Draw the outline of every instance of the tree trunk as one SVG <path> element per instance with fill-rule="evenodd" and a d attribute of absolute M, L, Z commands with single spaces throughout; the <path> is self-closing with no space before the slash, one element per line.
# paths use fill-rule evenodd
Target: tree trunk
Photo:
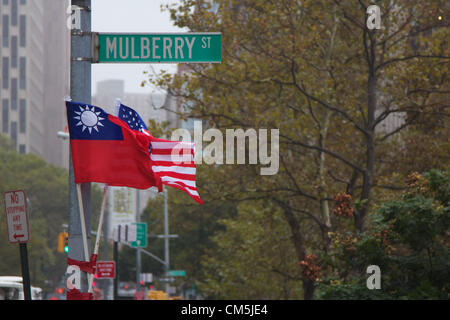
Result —
<path fill-rule="evenodd" d="M 324 221 L 324 226 L 322 229 L 325 253 L 329 251 L 328 250 L 331 240 L 328 233 L 331 228 L 330 210 L 327 198 L 328 196 L 325 191 L 327 187 L 325 177 L 326 172 L 325 165 L 325 154 L 323 151 L 319 151 L 319 178 L 320 184 L 319 193 L 320 201 L 319 201 L 321 217 L 322 221 Z M 328 131 L 329 124 L 331 116 L 331 112 L 328 110 L 326 111 L 325 120 L 320 135 L 318 144 L 321 148 L 325 148 L 325 142 Z"/>
<path fill-rule="evenodd" d="M 326 186 L 325 175 L 326 174 L 325 167 L 325 154 L 323 151 L 319 151 L 320 155 L 319 160 L 319 169 L 320 191 L 320 209 L 322 217 L 325 221 L 325 225 L 327 229 L 331 228 L 331 224 L 329 206 L 328 207 L 327 195 L 324 190 L 326 190 Z M 319 141 L 319 148 L 325 148 L 325 142 L 328 131 L 329 124 L 331 116 L 331 113 L 328 109 L 326 112 L 324 124 L 320 134 Z"/>
<path fill-rule="evenodd" d="M 299 262 L 305 259 L 306 255 L 303 236 L 300 229 L 300 225 L 298 220 L 288 205 L 282 205 L 284 214 L 289 225 L 291 230 L 293 244 L 296 251 Z M 314 295 L 314 281 L 311 280 L 303 276 L 302 280 L 304 293 L 304 300 L 312 300 Z"/>
<path fill-rule="evenodd" d="M 363 232 L 365 229 L 365 216 L 367 215 L 370 204 L 370 194 L 373 184 L 373 177 L 375 157 L 374 128 L 374 118 L 376 103 L 376 77 L 369 75 L 368 92 L 369 95 L 368 100 L 368 130 L 370 134 L 366 138 L 366 169 L 363 175 L 362 190 L 360 199 L 365 202 L 363 203 L 361 208 L 357 214 L 355 214 L 355 225 L 358 231 Z"/>
<path fill-rule="evenodd" d="M 359 232 L 365 231 L 365 220 L 370 204 L 370 194 L 373 184 L 373 178 L 375 158 L 375 113 L 377 106 L 377 77 L 375 69 L 376 63 L 376 56 L 375 49 L 376 43 L 374 34 L 369 32 L 369 46 L 365 43 L 368 67 L 367 102 L 367 117 L 366 130 L 368 133 L 366 136 L 366 167 L 363 175 L 362 190 L 360 198 L 364 202 L 360 210 L 355 215 L 355 226 Z M 365 34 L 364 40 L 366 43 L 366 32 Z"/>
<path fill-rule="evenodd" d="M 313 300 L 314 296 L 314 281 L 307 279 L 305 279 L 301 282 L 303 282 L 304 300 Z"/>

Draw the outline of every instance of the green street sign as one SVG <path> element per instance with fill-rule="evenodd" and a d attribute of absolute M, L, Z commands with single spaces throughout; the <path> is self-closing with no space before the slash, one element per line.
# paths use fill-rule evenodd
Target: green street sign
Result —
<path fill-rule="evenodd" d="M 222 58 L 222 50 L 221 33 L 168 33 L 142 34 L 108 33 L 94 33 L 93 41 L 94 49 L 94 62 L 105 63 L 213 63 L 220 63 Z"/>
<path fill-rule="evenodd" d="M 171 270 L 169 271 L 168 272 L 168 276 L 171 277 L 177 277 L 177 276 L 181 277 L 185 277 L 186 275 L 186 274 L 185 270 Z"/>
<path fill-rule="evenodd" d="M 143 248 L 147 247 L 147 223 L 133 223 L 133 225 L 136 225 L 136 241 L 131 241 L 130 244 L 131 247 L 138 247 Z"/>

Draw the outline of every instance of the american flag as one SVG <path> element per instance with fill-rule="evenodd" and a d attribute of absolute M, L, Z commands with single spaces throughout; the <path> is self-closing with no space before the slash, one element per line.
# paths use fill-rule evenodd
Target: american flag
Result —
<path fill-rule="evenodd" d="M 155 174 L 161 178 L 162 184 L 176 188 L 185 192 L 197 202 L 203 205 L 203 201 L 200 198 L 196 185 L 196 168 L 194 160 L 195 158 L 195 143 L 174 141 L 155 138 L 151 135 L 145 123 L 136 111 L 126 106 L 121 104 L 118 113 L 120 119 L 127 123 L 130 129 L 138 131 L 147 135 L 151 138 L 151 142 L 149 148 L 150 157 L 152 161 L 152 169 Z"/>

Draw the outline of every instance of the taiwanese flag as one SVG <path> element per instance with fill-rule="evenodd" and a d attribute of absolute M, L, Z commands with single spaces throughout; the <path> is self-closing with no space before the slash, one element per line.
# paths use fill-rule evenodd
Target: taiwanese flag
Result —
<path fill-rule="evenodd" d="M 75 180 L 75 183 L 97 182 L 115 186 L 123 186 L 141 189 L 146 189 L 156 185 L 161 192 L 162 187 L 160 178 L 155 176 L 152 170 L 149 151 L 150 141 L 144 134 L 130 129 L 125 125 L 117 125 L 124 123 L 120 119 L 107 113 L 97 106 L 66 101 L 67 116 Z"/>

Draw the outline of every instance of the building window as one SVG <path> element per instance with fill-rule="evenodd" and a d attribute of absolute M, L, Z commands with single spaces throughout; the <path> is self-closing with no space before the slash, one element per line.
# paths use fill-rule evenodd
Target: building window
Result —
<path fill-rule="evenodd" d="M 7 99 L 3 99 L 2 102 L 2 132 L 4 133 L 8 133 L 9 129 L 9 102 Z"/>
<path fill-rule="evenodd" d="M 9 47 L 9 16 L 7 15 L 3 15 L 2 18 L 2 43 L 3 47 Z"/>
<path fill-rule="evenodd" d="M 11 136 L 10 134 L 12 141 L 13 139 L 14 148 L 17 148 L 17 122 L 11 122 Z"/>
<path fill-rule="evenodd" d="M 20 3 L 22 5 L 26 5 L 26 0 L 21 0 Z"/>
<path fill-rule="evenodd" d="M 25 154 L 26 152 L 26 146 L 24 144 L 20 144 L 19 149 L 19 153 L 21 154 Z"/>
<path fill-rule="evenodd" d="M 18 64 L 18 41 L 17 36 L 12 36 L 11 39 L 11 67 L 13 68 L 17 68 Z"/>
<path fill-rule="evenodd" d="M 2 60 L 2 75 L 3 89 L 8 89 L 9 87 L 9 58 L 7 57 L 3 57 Z"/>
<path fill-rule="evenodd" d="M 8 5 L 9 1 L 7 0 L 3 0 L 3 3 L 4 5 Z"/>
<path fill-rule="evenodd" d="M 17 26 L 18 18 L 18 1 L 16 0 L 11 0 L 11 25 L 16 26 Z"/>
<path fill-rule="evenodd" d="M 11 81 L 11 109 L 13 110 L 17 110 L 18 100 L 18 91 L 17 78 L 12 78 Z"/>
<path fill-rule="evenodd" d="M 19 83 L 20 89 L 26 89 L 26 58 L 24 57 L 20 57 L 20 72 Z"/>
<path fill-rule="evenodd" d="M 26 45 L 26 17 L 25 15 L 21 15 L 20 18 L 19 30 L 20 38 L 20 45 L 21 47 L 25 47 Z"/>
<path fill-rule="evenodd" d="M 20 133 L 25 133 L 26 131 L 26 101 L 25 99 L 21 99 L 20 101 L 19 118 L 19 129 Z"/>

